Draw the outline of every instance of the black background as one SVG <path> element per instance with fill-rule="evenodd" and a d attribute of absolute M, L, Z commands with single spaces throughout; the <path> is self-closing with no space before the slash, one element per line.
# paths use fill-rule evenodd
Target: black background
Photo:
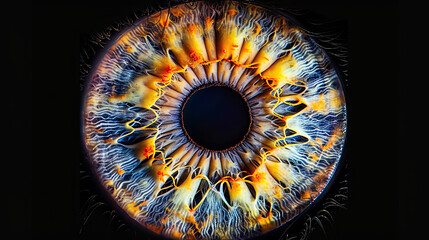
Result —
<path fill-rule="evenodd" d="M 6 122 L 6 141 L 13 143 L 6 149 L 4 163 L 12 162 L 12 166 L 4 166 L 7 180 L 3 181 L 3 197 L 6 201 L 3 210 L 7 222 L 5 236 L 11 236 L 15 239 L 77 239 L 80 226 L 81 194 L 80 170 L 79 163 L 82 157 L 80 135 L 80 109 L 82 84 L 79 79 L 79 52 L 82 37 L 103 29 L 124 16 L 128 16 L 134 8 L 144 8 L 144 1 L 97 1 L 90 3 L 83 1 L 38 1 L 34 4 L 17 2 L 2 10 L 7 19 L 2 22 L 8 32 L 3 38 L 6 42 L 3 48 L 7 53 L 6 77 L 3 81 L 13 85 L 2 90 L 12 97 L 4 98 L 7 112 L 3 117 Z M 417 157 L 413 150 L 417 140 L 409 134 L 412 125 L 421 124 L 408 118 L 416 99 L 404 96 L 414 90 L 421 79 L 414 70 L 418 63 L 406 45 L 420 44 L 423 36 L 408 17 L 416 14 L 410 4 L 391 1 L 302 1 L 289 1 L 281 6 L 302 8 L 330 19 L 346 22 L 349 48 L 349 76 L 346 89 L 349 112 L 347 155 L 349 163 L 350 196 L 347 211 L 340 211 L 335 214 L 335 228 L 327 237 L 335 239 L 416 239 L 424 224 L 418 218 L 423 208 L 424 193 L 427 188 L 423 183 L 425 170 L 419 163 L 425 159 Z M 89 223 L 88 239 L 110 239 L 115 231 L 105 220 Z M 316 235 L 310 239 L 323 239 Z"/>

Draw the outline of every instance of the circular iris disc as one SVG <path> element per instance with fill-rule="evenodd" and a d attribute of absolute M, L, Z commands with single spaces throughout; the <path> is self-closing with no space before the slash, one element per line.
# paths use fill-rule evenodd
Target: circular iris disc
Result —
<path fill-rule="evenodd" d="M 83 114 L 83 131 L 90 160 L 101 183 L 120 208 L 143 227 L 161 235 L 173 238 L 242 239 L 256 236 L 280 226 L 297 216 L 317 198 L 331 179 L 340 161 L 346 130 L 346 107 L 340 80 L 330 60 L 312 39 L 285 17 L 253 5 L 235 2 L 211 3 L 200 1 L 191 5 L 183 4 L 158 12 L 135 23 L 113 42 L 93 69 L 89 79 Z M 212 85 L 222 85 L 238 91 L 248 105 L 251 122 L 249 129 L 242 141 L 232 147 L 212 149 L 196 144 L 186 132 L 182 123 L 182 112 L 185 101 L 196 90 Z"/>

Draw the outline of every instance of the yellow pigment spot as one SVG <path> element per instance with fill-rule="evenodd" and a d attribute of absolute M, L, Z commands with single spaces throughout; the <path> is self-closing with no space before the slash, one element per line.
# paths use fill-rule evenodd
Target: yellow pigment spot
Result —
<path fill-rule="evenodd" d="M 309 190 L 305 191 L 301 194 L 301 199 L 306 200 L 310 200 L 311 197 L 310 192 Z"/>
<path fill-rule="evenodd" d="M 320 94 L 317 102 L 309 103 L 311 104 L 311 108 L 316 111 L 325 111 L 326 109 L 326 102 L 323 94 Z"/>

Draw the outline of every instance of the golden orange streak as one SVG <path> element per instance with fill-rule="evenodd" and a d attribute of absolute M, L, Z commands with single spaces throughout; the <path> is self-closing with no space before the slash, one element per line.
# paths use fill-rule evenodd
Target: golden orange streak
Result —
<path fill-rule="evenodd" d="M 197 209 L 207 196 L 211 189 L 209 188 L 203 196 L 199 203 L 191 209 L 193 210 L 191 211 L 195 211 Z M 211 181 L 204 175 L 200 175 L 202 174 L 198 175 L 193 179 L 198 179 L 200 178 L 206 180 L 210 185 Z"/>

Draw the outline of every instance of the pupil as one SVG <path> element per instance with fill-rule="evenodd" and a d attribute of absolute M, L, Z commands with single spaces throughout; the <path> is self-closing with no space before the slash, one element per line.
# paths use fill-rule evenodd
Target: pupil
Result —
<path fill-rule="evenodd" d="M 225 150 L 235 146 L 243 141 L 249 129 L 251 121 L 250 111 L 248 105 L 241 95 L 231 88 L 224 86 L 210 86 L 196 91 L 187 100 L 182 110 L 182 124 L 189 137 L 197 144 L 202 147 L 211 150 Z"/>

